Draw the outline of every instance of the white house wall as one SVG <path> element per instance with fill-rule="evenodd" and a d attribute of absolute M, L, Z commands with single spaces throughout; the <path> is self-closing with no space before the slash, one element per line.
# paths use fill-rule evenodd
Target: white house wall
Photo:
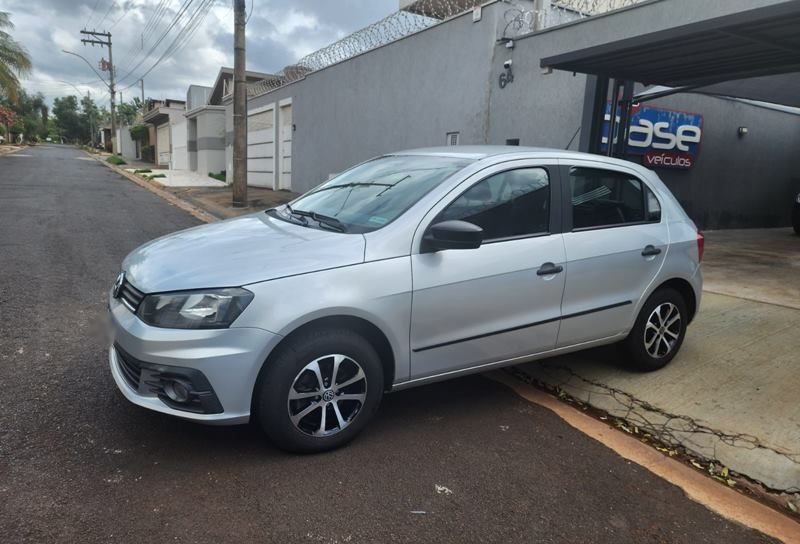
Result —
<path fill-rule="evenodd" d="M 171 125 L 171 141 L 172 147 L 170 165 L 170 169 L 179 170 L 187 170 L 189 166 L 187 143 L 187 121 L 185 118 Z"/>

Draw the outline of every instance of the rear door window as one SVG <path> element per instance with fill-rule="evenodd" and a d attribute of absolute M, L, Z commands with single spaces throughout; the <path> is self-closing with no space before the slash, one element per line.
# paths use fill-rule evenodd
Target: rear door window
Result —
<path fill-rule="evenodd" d="M 572 167 L 570 171 L 573 229 L 587 229 L 629 225 L 651 221 L 656 215 L 660 220 L 660 207 L 654 215 L 648 215 L 647 206 L 649 189 L 636 177 L 622 172 L 592 168 Z"/>

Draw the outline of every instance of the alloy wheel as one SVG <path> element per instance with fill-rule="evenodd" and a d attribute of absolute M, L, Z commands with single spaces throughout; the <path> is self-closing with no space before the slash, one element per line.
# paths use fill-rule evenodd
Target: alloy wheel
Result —
<path fill-rule="evenodd" d="M 303 433 L 314 436 L 329 436 L 339 433 L 350 425 L 363 407 L 367 397 L 367 378 L 362 368 L 353 358 L 340 354 L 331 354 L 316 359 L 305 366 L 295 377 L 288 394 L 288 414 L 294 426 Z"/>
<path fill-rule="evenodd" d="M 657 359 L 665 357 L 671 353 L 675 347 L 680 337 L 682 324 L 680 311 L 677 306 L 669 302 L 665 302 L 654 309 L 648 318 L 644 333 L 644 343 L 645 349 L 650 356 Z"/>

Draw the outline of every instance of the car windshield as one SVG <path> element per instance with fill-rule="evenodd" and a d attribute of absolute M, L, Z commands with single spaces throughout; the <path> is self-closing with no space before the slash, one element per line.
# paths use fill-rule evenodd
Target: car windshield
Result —
<path fill-rule="evenodd" d="M 376 159 L 357 166 L 332 179 L 293 202 L 282 210 L 284 214 L 300 218 L 302 222 L 308 224 L 307 217 L 314 219 L 324 228 L 333 228 L 350 233 L 362 233 L 374 231 L 391 222 L 401 215 L 431 190 L 451 175 L 471 163 L 469 159 L 436 156 L 410 155 L 406 156 L 389 156 Z"/>

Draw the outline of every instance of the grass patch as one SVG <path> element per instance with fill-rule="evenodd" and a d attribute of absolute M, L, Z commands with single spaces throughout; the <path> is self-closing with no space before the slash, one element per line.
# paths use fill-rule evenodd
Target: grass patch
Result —
<path fill-rule="evenodd" d="M 113 165 L 114 165 L 118 166 L 127 164 L 125 160 L 124 161 L 121 157 L 114 155 L 112 155 L 106 159 L 107 162 Z"/>
<path fill-rule="evenodd" d="M 147 168 L 143 169 L 137 169 L 133 172 L 136 174 L 148 173 L 152 172 L 152 170 Z"/>
<path fill-rule="evenodd" d="M 226 171 L 222 171 L 218 173 L 208 173 L 209 177 L 210 177 L 223 182 L 226 182 Z"/>
<path fill-rule="evenodd" d="M 149 179 L 162 178 L 166 178 L 166 175 L 162 174 L 158 173 L 160 174 L 151 175 L 153 176 L 149 176 L 148 175 Z"/>

